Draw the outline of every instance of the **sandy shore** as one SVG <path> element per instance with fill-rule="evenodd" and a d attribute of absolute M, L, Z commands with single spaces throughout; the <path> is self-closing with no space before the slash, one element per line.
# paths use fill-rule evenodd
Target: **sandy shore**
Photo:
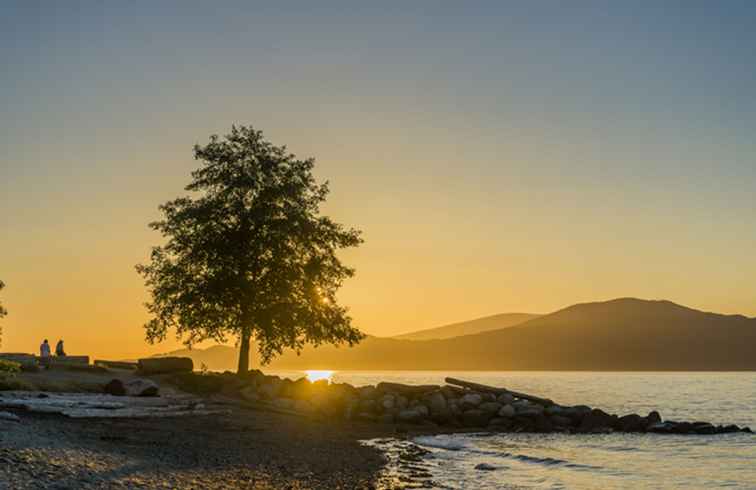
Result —
<path fill-rule="evenodd" d="M 377 476 L 385 461 L 378 450 L 360 445 L 359 439 L 374 436 L 368 427 L 337 427 L 279 414 L 234 408 L 230 415 L 160 419 L 76 420 L 59 416 L 21 413 L 21 422 L 0 421 L 0 488 L 16 489 L 153 488 L 291 488 L 336 489 L 375 488 Z"/>

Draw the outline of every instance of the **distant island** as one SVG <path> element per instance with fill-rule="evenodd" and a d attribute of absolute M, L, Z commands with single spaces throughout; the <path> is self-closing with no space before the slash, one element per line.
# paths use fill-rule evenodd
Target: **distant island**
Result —
<path fill-rule="evenodd" d="M 353 348 L 326 346 L 307 348 L 299 356 L 289 351 L 269 365 L 271 369 L 402 370 L 584 370 L 607 371 L 731 371 L 756 370 L 756 356 L 752 353 L 756 342 L 756 318 L 704 312 L 666 301 L 653 301 L 631 298 L 622 298 L 609 301 L 577 304 L 546 315 L 504 314 L 402 335 L 394 338 L 369 337 Z M 232 347 L 219 345 L 204 349 L 181 350 L 166 354 L 191 357 L 198 366 L 203 365 L 212 370 L 234 370 L 238 351 Z"/>

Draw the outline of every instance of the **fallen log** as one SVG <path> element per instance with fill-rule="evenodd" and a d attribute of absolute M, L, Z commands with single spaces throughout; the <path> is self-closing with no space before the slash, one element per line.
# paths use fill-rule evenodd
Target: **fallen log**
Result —
<path fill-rule="evenodd" d="M 101 366 L 107 368 L 118 369 L 131 370 L 135 370 L 138 368 L 138 364 L 135 362 L 117 361 L 99 360 L 95 360 L 93 364 L 96 366 Z"/>
<path fill-rule="evenodd" d="M 513 391 L 503 388 L 493 387 L 472 382 L 446 377 L 445 382 L 452 385 L 461 386 L 472 390 L 493 393 L 499 395 L 504 394 L 508 394 L 514 397 L 527 400 L 545 406 L 549 406 L 555 403 L 551 400 L 519 392 Z"/>
<path fill-rule="evenodd" d="M 420 395 L 438 390 L 440 387 L 437 385 L 411 385 L 389 382 L 381 382 L 375 387 L 379 392 L 388 393 L 392 393 L 390 392 L 406 395 Z"/>
<path fill-rule="evenodd" d="M 156 357 L 150 358 L 138 359 L 138 369 L 141 374 L 161 374 L 187 372 L 193 372 L 193 362 L 191 358 L 181 357 Z"/>

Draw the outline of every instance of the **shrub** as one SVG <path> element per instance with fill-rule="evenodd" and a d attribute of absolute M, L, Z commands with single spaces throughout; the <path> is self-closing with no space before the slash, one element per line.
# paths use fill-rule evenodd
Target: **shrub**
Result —
<path fill-rule="evenodd" d="M 0 359 L 0 373 L 16 373 L 21 371 L 21 364 L 16 362 L 5 360 Z"/>

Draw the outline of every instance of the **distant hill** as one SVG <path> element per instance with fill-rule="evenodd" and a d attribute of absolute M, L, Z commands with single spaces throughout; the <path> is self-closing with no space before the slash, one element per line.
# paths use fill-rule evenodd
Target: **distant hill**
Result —
<path fill-rule="evenodd" d="M 503 329 L 440 340 L 412 340 L 370 337 L 354 348 L 327 346 L 305 349 L 300 356 L 289 352 L 272 362 L 271 369 L 442 370 L 630 370 L 756 370 L 756 320 L 739 315 L 724 315 L 699 311 L 669 302 L 624 298 L 611 301 L 579 304 Z M 225 368 L 232 369 L 236 365 L 235 350 L 229 347 L 213 348 L 212 363 L 228 355 Z M 199 360 L 203 355 L 196 349 L 191 356 Z M 212 369 L 224 369 L 210 364 L 204 362 Z"/>
<path fill-rule="evenodd" d="M 459 336 L 475 334 L 487 331 L 500 329 L 510 327 L 538 317 L 540 315 L 524 313 L 505 313 L 485 317 L 463 322 L 460 322 L 429 329 L 417 331 L 397 336 L 393 338 L 408 340 L 423 340 L 446 339 Z"/>

